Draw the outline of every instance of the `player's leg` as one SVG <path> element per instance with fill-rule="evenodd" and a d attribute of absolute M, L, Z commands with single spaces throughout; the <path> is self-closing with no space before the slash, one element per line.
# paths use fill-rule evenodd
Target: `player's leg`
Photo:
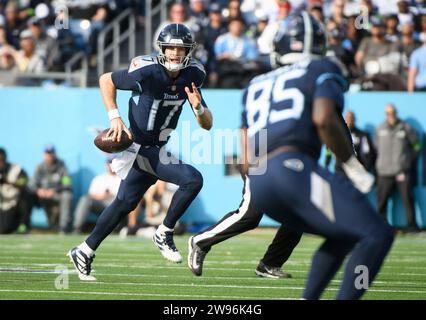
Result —
<path fill-rule="evenodd" d="M 172 198 L 170 205 L 163 223 L 165 226 L 172 229 L 198 194 L 203 186 L 203 178 L 200 172 L 190 165 L 186 164 L 181 161 L 177 164 L 166 164 L 159 163 L 156 169 L 156 173 L 161 180 L 175 184 L 179 186 Z"/>
<path fill-rule="evenodd" d="M 357 275 L 353 267 L 357 265 L 365 265 L 370 272 L 369 283 L 374 279 L 393 241 L 392 229 L 377 215 L 366 197 L 356 190 L 348 180 L 338 177 L 319 167 L 313 159 L 303 154 L 287 153 L 276 157 L 268 162 L 268 174 L 252 177 L 253 184 L 252 189 L 256 207 L 263 208 L 272 217 L 284 224 L 288 223 L 299 230 L 323 235 L 327 240 L 314 257 L 304 296 L 308 299 L 315 299 L 319 297 L 340 266 L 345 256 L 356 242 L 358 244 L 355 249 L 347 266 L 342 288 L 338 298 L 359 298 L 365 290 L 354 288 L 355 279 Z M 285 160 L 297 161 L 303 166 L 294 166 Z"/>
<path fill-rule="evenodd" d="M 94 229 L 85 242 L 92 250 L 96 250 L 100 244 L 117 226 L 122 219 L 135 209 L 140 200 L 149 187 L 156 182 L 157 178 L 138 169 L 134 166 L 130 171 L 126 179 L 122 180 L 116 197 L 112 203 L 102 212 L 98 219 Z"/>
<path fill-rule="evenodd" d="M 289 226 L 281 225 L 272 241 L 256 269 L 256 274 L 260 276 L 272 278 L 292 278 L 291 274 L 282 271 L 281 269 L 285 262 L 288 260 L 294 249 L 300 241 L 301 237 L 303 233 L 289 228 Z"/>
<path fill-rule="evenodd" d="M 262 217 L 262 213 L 254 208 L 251 199 L 251 194 L 245 179 L 244 181 L 243 194 L 243 198 L 239 206 L 239 208 L 226 214 L 222 219 L 202 232 L 194 236 L 192 241 L 204 251 L 208 252 L 212 246 L 244 232 L 248 231 L 257 227 Z"/>
<path fill-rule="evenodd" d="M 137 160 L 140 166 L 145 168 L 145 170 L 152 171 L 160 180 L 178 185 L 179 187 L 173 196 L 165 218 L 163 222 L 158 228 L 153 238 L 154 242 L 160 250 L 162 254 L 167 260 L 178 263 L 182 262 L 182 258 L 174 243 L 173 238 L 174 227 L 201 189 L 203 184 L 203 179 L 201 173 L 193 167 L 171 156 L 166 159 L 159 156 L 162 149 L 154 147 L 152 148 L 145 148 L 140 150 Z"/>
<path fill-rule="evenodd" d="M 125 216 L 136 207 L 139 201 L 148 188 L 157 181 L 157 178 L 142 171 L 134 165 L 125 179 L 121 181 L 120 187 L 116 198 L 102 213 L 98 219 L 94 229 L 87 239 L 77 247 L 73 248 L 68 254 L 78 272 L 80 279 L 90 281 L 97 280 L 91 274 L 91 265 L 93 261 L 95 251 L 101 243 L 114 229 Z"/>
<path fill-rule="evenodd" d="M 375 278 L 393 242 L 393 230 L 375 211 L 366 197 L 353 187 L 349 181 L 333 175 L 318 167 L 313 171 L 323 178 L 325 183 L 329 183 L 332 198 L 332 202 L 335 218 L 328 221 L 330 225 L 319 223 L 317 231 L 328 238 L 314 256 L 310 273 L 304 295 L 306 299 L 314 299 L 319 298 L 322 291 L 338 270 L 346 255 L 353 249 L 346 265 L 344 275 L 339 292 L 335 298 L 340 299 L 359 299 Z M 368 271 L 366 286 L 357 286 L 357 278 L 361 267 Z M 327 184 L 322 184 L 317 187 L 326 188 Z M 311 194 L 316 192 L 311 184 Z"/>
<path fill-rule="evenodd" d="M 212 246 L 234 236 L 255 228 L 257 227 L 262 217 L 262 213 L 254 208 L 251 202 L 251 195 L 249 189 L 245 181 L 243 191 L 243 199 L 238 209 L 230 212 L 224 216 L 221 220 L 204 231 L 188 239 L 188 266 L 195 275 L 201 276 L 202 272 L 203 263 L 206 255 L 210 250 Z"/>

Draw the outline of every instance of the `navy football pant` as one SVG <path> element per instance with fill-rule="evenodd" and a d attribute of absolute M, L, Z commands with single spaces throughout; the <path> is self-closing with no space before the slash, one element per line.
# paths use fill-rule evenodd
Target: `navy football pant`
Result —
<path fill-rule="evenodd" d="M 352 251 L 347 263 L 341 286 L 336 299 L 357 299 L 361 297 L 378 272 L 393 242 L 393 230 L 379 215 L 373 208 L 366 197 L 356 189 L 349 180 L 331 173 L 318 165 L 316 160 L 302 152 L 286 152 L 278 155 L 268 160 L 266 173 L 261 175 L 250 174 L 250 184 L 254 205 L 272 218 L 293 229 L 323 236 L 326 240 L 314 255 L 310 272 L 303 297 L 307 299 L 318 299 L 325 288 L 338 270 L 347 254 Z"/>
<path fill-rule="evenodd" d="M 122 180 L 120 186 L 116 199 L 102 212 L 91 235 L 87 238 L 86 242 L 91 249 L 96 250 L 102 241 L 111 233 L 121 220 L 122 218 L 135 209 L 138 203 L 150 186 L 154 184 L 158 179 L 175 184 L 179 186 L 173 197 L 165 219 L 162 223 L 167 227 L 172 229 L 202 188 L 203 182 L 202 174 L 193 167 L 178 160 L 166 164 L 160 161 L 160 148 L 156 147 L 144 147 L 142 146 L 134 163 L 126 179 Z"/>
<path fill-rule="evenodd" d="M 258 227 L 262 217 L 263 213 L 255 208 L 252 203 L 251 192 L 244 176 L 243 198 L 238 209 L 228 213 L 219 221 L 204 231 L 195 236 L 194 240 L 201 249 L 206 252 L 210 251 L 211 247 L 230 238 Z M 301 239 L 302 233 L 294 231 L 284 226 L 280 226 L 271 244 L 270 244 L 261 261 L 268 266 L 273 267 L 282 267 L 289 257 Z"/>

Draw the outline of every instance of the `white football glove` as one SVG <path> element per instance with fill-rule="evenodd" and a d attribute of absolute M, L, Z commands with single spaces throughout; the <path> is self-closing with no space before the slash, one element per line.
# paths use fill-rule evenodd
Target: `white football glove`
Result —
<path fill-rule="evenodd" d="M 355 156 L 356 155 L 352 155 L 346 162 L 342 164 L 342 166 L 346 174 L 352 182 L 357 189 L 363 193 L 368 193 L 373 186 L 375 180 L 373 175 L 367 171 L 365 169 Z"/>

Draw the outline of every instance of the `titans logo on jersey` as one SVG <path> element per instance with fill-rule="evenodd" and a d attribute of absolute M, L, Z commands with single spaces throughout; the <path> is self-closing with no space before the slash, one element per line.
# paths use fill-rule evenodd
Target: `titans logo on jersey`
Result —
<path fill-rule="evenodd" d="M 112 73 L 112 80 L 117 89 L 133 91 L 132 96 L 129 101 L 129 116 L 130 128 L 135 138 L 136 142 L 142 145 L 164 145 L 167 141 L 171 131 L 175 129 L 184 104 L 187 98 L 184 88 L 187 87 L 192 88 L 191 83 L 194 82 L 198 89 L 202 86 L 205 76 L 205 72 L 203 67 L 200 63 L 193 59 L 188 67 L 180 71 L 178 77 L 174 79 L 169 76 L 163 66 L 158 63 L 157 57 L 153 56 L 141 56 L 133 59 L 128 70 L 121 70 Z M 207 107 L 203 99 L 202 101 L 203 106 Z"/>
<path fill-rule="evenodd" d="M 255 155 L 262 156 L 262 151 L 269 152 L 279 147 L 287 145 L 296 146 L 316 158 L 320 156 L 321 143 L 312 119 L 312 105 L 315 98 L 322 97 L 333 99 L 336 103 L 340 113 L 343 109 L 344 99 L 343 95 L 347 86 L 340 67 L 333 61 L 327 58 L 320 58 L 316 59 L 307 59 L 295 64 L 283 67 L 257 77 L 250 82 L 243 95 L 243 103 L 242 126 L 247 129 L 249 143 L 254 150 Z M 266 129 L 267 137 L 267 146 L 262 146 L 261 131 Z"/>

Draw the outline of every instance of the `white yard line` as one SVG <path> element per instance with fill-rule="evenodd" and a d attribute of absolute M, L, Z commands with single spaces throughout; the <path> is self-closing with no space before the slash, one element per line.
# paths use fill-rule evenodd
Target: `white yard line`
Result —
<path fill-rule="evenodd" d="M 58 290 L 24 290 L 4 289 L 0 289 L 0 292 L 33 293 L 54 293 L 71 294 L 94 295 L 100 295 L 123 296 L 134 296 L 157 297 L 167 297 L 190 298 L 195 298 L 218 299 L 243 299 L 254 300 L 267 299 L 294 300 L 298 300 L 299 298 L 266 297 L 256 297 L 234 296 L 220 296 L 204 295 L 196 294 L 192 295 L 182 294 L 159 294 L 137 293 L 133 293 L 119 292 L 115 293 L 109 292 L 96 292 L 80 291 Z"/>

